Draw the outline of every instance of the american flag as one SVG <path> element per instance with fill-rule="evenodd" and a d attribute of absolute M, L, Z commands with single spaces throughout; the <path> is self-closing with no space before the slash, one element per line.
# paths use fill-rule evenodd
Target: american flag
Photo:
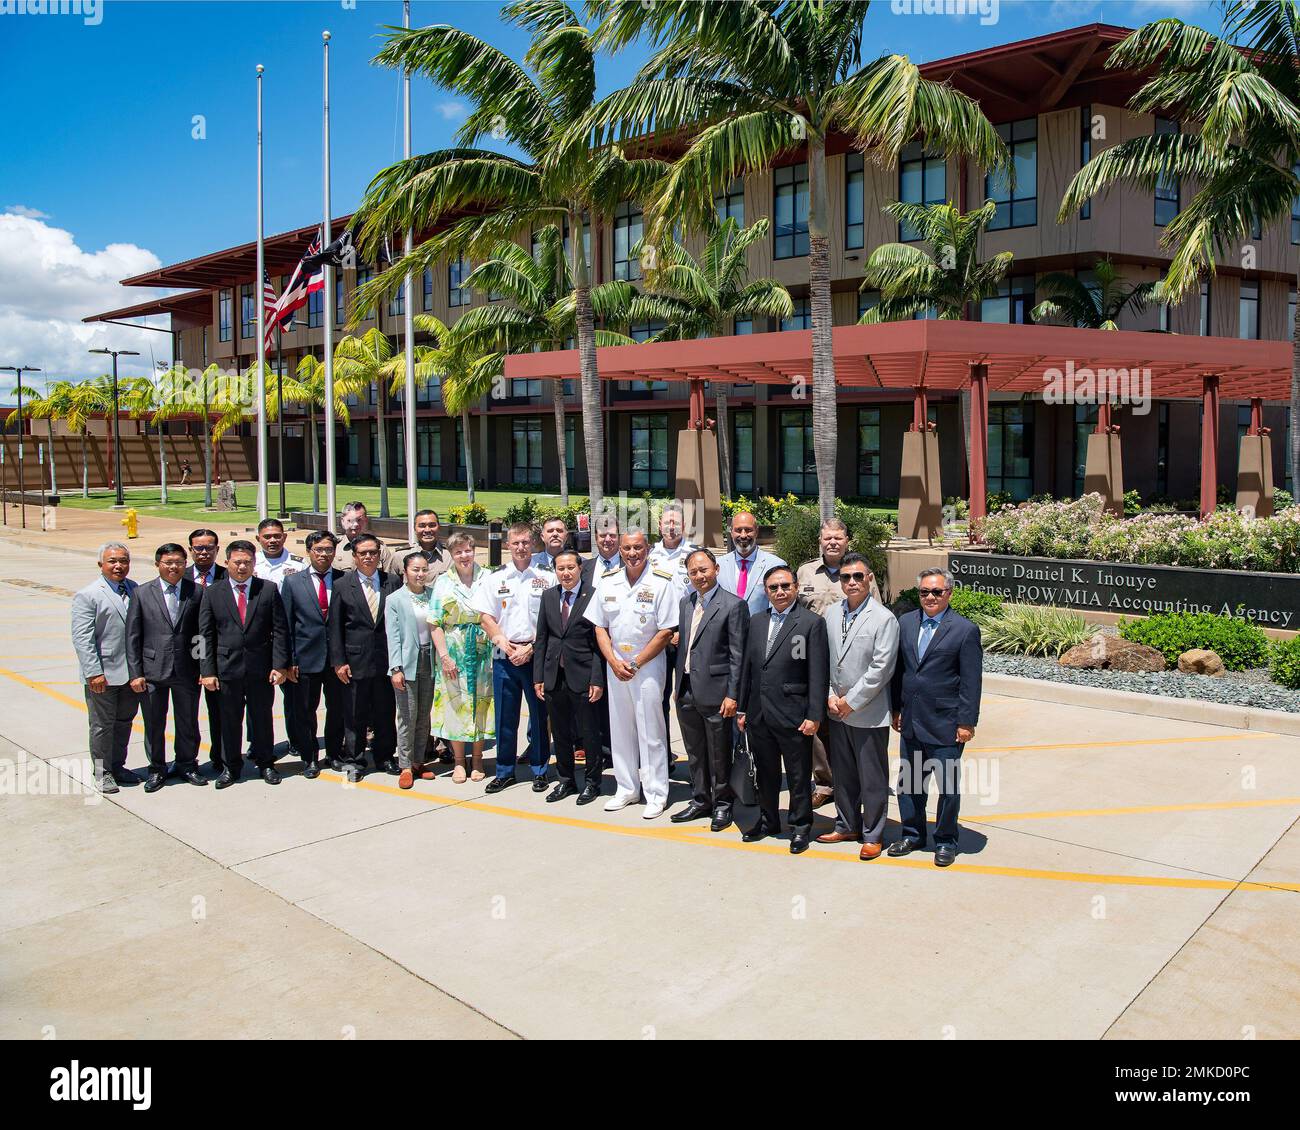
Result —
<path fill-rule="evenodd" d="M 274 329 L 289 320 L 293 313 L 308 303 L 308 293 L 323 289 L 323 269 L 317 274 L 305 279 L 304 264 L 307 258 L 319 254 L 323 242 L 319 231 L 296 266 L 283 294 L 276 301 L 267 284 L 267 291 L 272 305 L 268 310 L 266 322 L 266 336 L 264 348 L 269 351 Z"/>

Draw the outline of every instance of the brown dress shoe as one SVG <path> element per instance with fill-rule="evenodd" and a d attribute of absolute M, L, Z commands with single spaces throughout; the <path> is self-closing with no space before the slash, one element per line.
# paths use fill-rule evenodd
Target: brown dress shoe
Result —
<path fill-rule="evenodd" d="M 814 809 L 822 807 L 831 802 L 835 797 L 832 789 L 818 788 L 814 790 L 812 798 L 812 806 Z"/>
<path fill-rule="evenodd" d="M 423 780 L 431 780 L 436 779 L 436 775 L 434 771 L 427 769 L 423 769 L 420 774 L 420 778 Z"/>
<path fill-rule="evenodd" d="M 844 833 L 837 830 L 822 834 L 816 837 L 817 842 L 828 844 L 847 842 L 860 842 L 861 836 L 857 834 Z"/>
<path fill-rule="evenodd" d="M 858 858 L 863 861 L 869 861 L 874 859 L 881 855 L 882 851 L 882 845 L 878 843 L 866 843 L 862 847 Z"/>
<path fill-rule="evenodd" d="M 404 789 L 409 789 L 413 787 L 414 777 L 412 770 L 408 768 L 401 771 L 398 781 L 399 788 Z"/>

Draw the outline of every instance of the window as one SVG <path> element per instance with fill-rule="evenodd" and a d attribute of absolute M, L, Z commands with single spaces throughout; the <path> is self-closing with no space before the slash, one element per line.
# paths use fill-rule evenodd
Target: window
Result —
<path fill-rule="evenodd" d="M 1080 108 L 1080 169 L 1087 165 L 1092 156 L 1092 118 L 1090 105 L 1086 105 Z M 1091 200 L 1084 203 L 1079 213 L 1079 218 L 1085 220 L 1090 218 Z"/>
<path fill-rule="evenodd" d="M 1239 320 L 1238 335 L 1240 339 L 1257 339 L 1259 335 L 1259 282 L 1248 282 L 1243 280 L 1240 287 L 1239 304 Z"/>
<path fill-rule="evenodd" d="M 377 421 L 370 421 L 368 425 L 370 457 L 370 478 L 377 481 L 380 476 L 378 433 Z"/>
<path fill-rule="evenodd" d="M 1171 308 L 1168 303 L 1160 303 L 1157 308 L 1158 314 L 1158 328 L 1161 333 L 1171 333 Z"/>
<path fill-rule="evenodd" d="M 643 239 L 643 213 L 639 207 L 629 202 L 622 202 L 615 211 L 613 236 L 614 274 L 615 280 L 636 280 L 642 277 L 640 261 L 632 256 L 632 249 Z"/>
<path fill-rule="evenodd" d="M 733 331 L 735 335 L 751 335 L 754 331 L 753 322 L 752 318 L 737 318 L 734 322 L 734 329 Z"/>
<path fill-rule="evenodd" d="M 1155 489 L 1157 496 L 1168 496 L 1168 463 L 1170 423 L 1169 418 L 1169 404 L 1161 402 L 1157 406 L 1157 447 Z"/>
<path fill-rule="evenodd" d="M 877 408 L 862 408 L 858 410 L 857 433 L 857 456 L 858 468 L 857 491 L 858 495 L 878 497 L 880 493 L 881 441 L 881 410 Z"/>
<path fill-rule="evenodd" d="M 405 313 L 405 280 L 396 293 L 389 299 L 387 308 L 389 317 L 402 317 Z"/>
<path fill-rule="evenodd" d="M 202 363 L 205 368 L 208 361 L 208 328 L 206 325 L 202 327 Z"/>
<path fill-rule="evenodd" d="M 517 417 L 512 422 L 512 482 L 534 485 L 542 483 L 542 420 L 538 417 Z"/>
<path fill-rule="evenodd" d="M 1013 324 L 1031 324 L 1030 313 L 1035 301 L 1035 280 L 1032 274 L 1005 279 L 999 284 L 997 296 L 981 300 L 980 321 Z"/>
<path fill-rule="evenodd" d="M 1073 459 L 1074 461 L 1073 496 L 1078 498 L 1082 495 L 1085 482 L 1086 462 L 1088 438 L 1095 430 L 1098 417 L 1098 405 L 1075 404 L 1074 411 Z"/>
<path fill-rule="evenodd" d="M 583 249 L 586 266 L 590 271 L 591 263 L 591 227 L 589 219 L 584 215 L 583 224 Z M 572 248 L 570 234 L 569 222 L 566 215 L 562 224 L 563 238 L 563 248 L 566 262 L 572 263 Z M 533 246 L 533 257 L 536 258 L 536 239 L 534 235 Z"/>
<path fill-rule="evenodd" d="M 747 494 L 754 489 L 754 414 L 752 410 L 733 412 L 732 453 L 733 490 L 739 494 Z"/>
<path fill-rule="evenodd" d="M 449 307 L 457 307 L 468 305 L 471 299 L 471 290 L 463 285 L 470 272 L 463 254 L 448 263 Z"/>
<path fill-rule="evenodd" d="M 810 299 L 806 298 L 793 299 L 793 312 L 790 317 L 780 319 L 780 330 L 784 331 L 791 330 L 803 330 L 811 328 Z"/>
<path fill-rule="evenodd" d="M 354 428 L 348 430 L 346 434 L 347 454 L 347 460 L 349 467 L 355 471 L 359 466 L 359 434 Z"/>
<path fill-rule="evenodd" d="M 1289 337 L 1294 337 L 1296 305 L 1296 289 L 1293 284 L 1288 291 L 1288 302 L 1287 317 L 1285 325 Z"/>
<path fill-rule="evenodd" d="M 782 494 L 792 492 L 798 495 L 816 495 L 818 492 L 811 409 L 797 410 L 784 410 L 779 413 L 779 428 L 780 490 Z"/>
<path fill-rule="evenodd" d="M 417 473 L 418 481 L 429 482 L 438 481 L 441 476 L 441 429 L 437 423 L 423 422 L 417 424 Z"/>
<path fill-rule="evenodd" d="M 335 291 L 335 303 L 334 326 L 340 327 L 346 324 L 347 319 L 345 287 L 341 270 L 336 276 L 334 285 Z M 320 292 L 323 297 L 323 292 Z"/>
<path fill-rule="evenodd" d="M 357 267 L 355 287 L 359 289 L 373 278 L 373 271 L 370 267 L 361 266 Z M 363 321 L 374 320 L 376 316 L 376 309 L 372 306 L 365 311 L 360 320 Z M 336 286 L 336 297 L 341 289 Z M 340 318 L 340 322 L 346 319 Z"/>
<path fill-rule="evenodd" d="M 256 337 L 257 311 L 254 295 L 254 289 L 252 284 L 241 284 L 240 289 L 240 304 L 241 312 L 240 335 L 241 339 L 252 339 Z"/>
<path fill-rule="evenodd" d="M 1199 332 L 1201 336 L 1208 336 L 1211 331 L 1211 290 L 1210 281 L 1207 279 L 1202 281 L 1200 285 Z"/>
<path fill-rule="evenodd" d="M 1154 222 L 1158 226 L 1166 226 L 1179 212 L 1179 182 L 1177 178 L 1162 176 L 1157 182 L 1155 188 Z M 1173 120 L 1156 116 L 1154 126 L 1154 135 L 1177 135 L 1179 131 L 1178 123 Z"/>
<path fill-rule="evenodd" d="M 574 416 L 567 415 L 565 421 L 565 463 L 567 472 L 571 475 L 574 473 L 576 465 L 576 420 Z"/>
<path fill-rule="evenodd" d="M 1004 174 L 985 174 L 985 196 L 996 203 L 996 212 L 988 230 L 996 230 L 1036 225 L 1037 221 L 1037 126 L 1036 117 L 1002 124 L 995 128 L 1008 148 L 1015 177 L 1015 187 L 1011 188 Z"/>
<path fill-rule="evenodd" d="M 541 387 L 542 383 L 541 379 L 511 379 L 511 398 L 535 399 L 540 401 L 542 393 Z"/>
<path fill-rule="evenodd" d="M 735 178 L 727 187 L 724 192 L 718 194 L 715 199 L 719 222 L 724 222 L 729 218 L 735 219 L 738 225 L 743 227 L 745 222 L 743 182 L 741 178 Z"/>
<path fill-rule="evenodd" d="M 864 247 L 864 162 L 862 153 L 848 153 L 845 160 L 845 249 L 855 249 Z"/>
<path fill-rule="evenodd" d="M 866 289 L 858 291 L 858 317 L 859 319 L 869 311 L 879 305 L 881 298 L 880 291 L 876 289 Z"/>
<path fill-rule="evenodd" d="M 233 292 L 228 289 L 221 289 L 219 293 L 219 342 L 227 342 L 232 340 L 233 332 Z"/>
<path fill-rule="evenodd" d="M 947 199 L 946 178 L 946 162 L 941 154 L 925 151 L 918 142 L 907 146 L 900 152 L 899 165 L 899 200 L 904 203 L 927 204 L 945 203 Z M 899 240 L 912 241 L 920 238 L 920 233 L 906 224 L 899 223 Z"/>
<path fill-rule="evenodd" d="M 425 312 L 432 310 L 433 304 L 433 274 L 431 268 L 426 268 L 423 273 L 422 284 L 422 307 Z"/>
<path fill-rule="evenodd" d="M 807 163 L 777 168 L 774 172 L 774 256 L 779 259 L 808 255 L 809 250 L 808 220 L 809 214 L 809 184 Z"/>
<path fill-rule="evenodd" d="M 308 293 L 308 328 L 320 328 L 323 323 L 323 291 L 317 290 Z"/>
<path fill-rule="evenodd" d="M 989 491 L 1008 492 L 1017 501 L 1024 501 L 1032 492 L 1033 417 L 1031 404 L 1013 403 L 997 403 L 989 405 L 988 445 L 988 474 L 987 483 Z"/>
<path fill-rule="evenodd" d="M 668 487 L 668 431 L 666 414 L 649 415 L 635 415 L 631 416 L 632 487 L 643 489 Z"/>

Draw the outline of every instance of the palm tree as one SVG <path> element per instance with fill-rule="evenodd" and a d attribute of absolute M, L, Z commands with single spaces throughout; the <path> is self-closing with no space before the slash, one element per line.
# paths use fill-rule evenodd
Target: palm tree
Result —
<path fill-rule="evenodd" d="M 485 41 L 445 24 L 391 34 L 376 63 L 419 73 L 474 102 L 474 109 L 458 133 L 458 146 L 413 157 L 382 170 L 370 183 L 355 221 L 363 254 L 375 254 L 386 238 L 411 230 L 438 231 L 355 293 L 354 309 L 362 309 L 395 293 L 409 271 L 417 276 L 464 252 L 484 256 L 497 244 L 541 224 L 567 224 L 571 239 L 571 268 L 581 380 L 584 439 L 591 504 L 598 508 L 604 495 L 604 433 L 590 273 L 581 236 L 586 222 L 600 224 L 626 199 L 644 200 L 669 166 L 653 159 L 628 160 L 617 146 L 596 146 L 576 128 L 593 106 L 596 87 L 594 38 L 571 7 L 559 0 L 520 0 L 501 9 L 505 19 L 527 30 L 533 40 L 522 65 Z M 525 154 L 522 159 L 476 145 L 488 136 Z"/>
<path fill-rule="evenodd" d="M 996 295 L 1013 261 L 1012 252 L 1003 252 L 984 262 L 979 257 L 979 243 L 985 228 L 995 215 L 996 204 L 992 201 L 965 215 L 950 203 L 925 205 L 895 202 L 882 210 L 919 234 L 929 249 L 907 244 L 887 244 L 877 247 L 867 260 L 862 289 L 878 289 L 881 301 L 861 316 L 860 325 L 908 319 L 929 312 L 938 319 L 966 320 L 973 305 Z"/>
<path fill-rule="evenodd" d="M 548 351 L 572 348 L 576 327 L 576 306 L 570 266 L 566 260 L 561 228 L 551 223 L 534 232 L 535 254 L 530 254 L 513 241 L 500 241 L 466 280 L 467 286 L 500 296 L 503 301 L 467 311 L 455 324 L 456 333 L 470 338 L 488 352 L 518 352 L 524 349 Z M 592 286 L 590 295 L 593 314 L 606 322 L 626 323 L 635 292 L 628 282 L 610 282 Z M 564 379 L 558 377 L 551 382 L 562 506 L 569 507 L 566 447 Z M 611 330 L 595 329 L 596 346 L 632 343 L 633 339 Z"/>
<path fill-rule="evenodd" d="M 5 430 L 17 422 L 20 436 L 23 430 L 21 421 L 45 418 L 40 392 L 35 387 L 20 384 L 15 386 L 15 392 L 22 404 L 21 412 L 17 406 L 6 415 L 4 425 Z M 51 459 L 53 459 L 52 426 L 51 427 Z"/>
<path fill-rule="evenodd" d="M 45 381 L 45 394 L 29 401 L 28 408 L 30 417 L 44 419 L 47 424 L 48 449 L 50 454 L 50 494 L 58 494 L 53 422 L 65 418 L 70 406 L 74 383 L 66 380 Z"/>
<path fill-rule="evenodd" d="M 214 477 L 218 477 L 214 459 L 214 438 L 213 416 L 220 418 L 221 412 L 214 401 L 215 381 L 219 387 L 222 372 L 219 366 L 214 362 L 205 369 L 196 383 L 198 396 L 196 398 L 195 411 L 199 410 L 203 420 L 205 443 L 204 447 L 205 505 L 209 509 L 213 507 L 212 490 Z"/>
<path fill-rule="evenodd" d="M 390 518 L 387 429 L 386 415 L 389 391 L 402 387 L 405 362 L 403 354 L 396 354 L 389 338 L 375 326 L 359 337 L 348 335 L 339 342 L 334 351 L 335 370 L 338 378 L 357 393 L 374 386 L 378 388 L 376 430 L 378 451 L 380 500 L 380 518 Z"/>
<path fill-rule="evenodd" d="M 89 421 L 98 414 L 106 417 L 111 410 L 112 400 L 111 378 L 107 373 L 96 378 L 89 378 L 73 385 L 69 391 L 67 409 L 63 418 L 71 432 L 81 436 L 82 476 L 82 498 L 89 498 L 88 473 L 88 452 L 87 437 Z"/>
<path fill-rule="evenodd" d="M 1139 113 L 1176 113 L 1185 128 L 1179 134 L 1156 134 L 1128 139 L 1096 155 L 1074 178 L 1063 197 L 1057 220 L 1065 223 L 1092 197 L 1123 181 L 1150 192 L 1172 177 L 1197 188 L 1166 228 L 1160 242 L 1174 252 L 1163 284 L 1165 302 L 1178 302 L 1199 288 L 1202 277 L 1215 274 L 1217 257 L 1236 257 L 1254 225 L 1289 221 L 1294 200 L 1300 192 L 1300 7 L 1295 0 L 1258 4 L 1244 0 L 1229 0 L 1224 6 L 1223 38 L 1173 18 L 1160 19 L 1134 32 L 1112 50 L 1106 66 L 1151 75 L 1128 105 Z M 1293 481 L 1300 481 L 1300 328 L 1299 317 L 1294 326 L 1290 417 L 1292 421 L 1290 463 Z"/>
<path fill-rule="evenodd" d="M 714 209 L 714 193 L 741 173 L 769 167 L 793 149 L 806 151 L 810 205 L 807 224 L 812 329 L 814 443 L 822 517 L 834 510 L 837 437 L 829 258 L 830 240 L 826 142 L 833 132 L 847 135 L 855 146 L 883 165 L 893 164 L 903 146 L 915 140 L 953 155 L 968 155 L 990 170 L 1007 165 L 1006 148 L 976 102 L 948 86 L 924 79 L 907 57 L 889 54 L 863 66 L 861 48 L 867 0 L 824 3 L 795 0 L 701 4 L 693 0 L 657 0 L 649 5 L 596 0 L 592 6 L 603 21 L 597 35 L 602 44 L 617 49 L 645 36 L 655 50 L 631 86 L 604 99 L 583 124 L 599 142 L 681 130 L 695 135 L 656 196 L 652 228 L 679 221 L 699 226 Z"/>
<path fill-rule="evenodd" d="M 294 377 L 285 376 L 285 403 L 306 404 L 308 408 L 312 465 L 313 511 L 320 512 L 320 485 L 319 446 L 316 411 L 325 407 L 325 367 L 322 361 L 308 353 L 301 358 Z M 334 398 L 334 416 L 347 428 L 350 424 L 350 415 L 346 397 L 361 390 L 354 389 L 346 379 L 336 374 L 333 388 Z"/>
<path fill-rule="evenodd" d="M 651 342 L 727 335 L 736 321 L 758 317 L 787 319 L 793 312 L 793 303 L 786 288 L 769 277 L 748 282 L 748 247 L 767 236 L 770 226 L 766 217 L 745 228 L 730 217 L 720 224 L 714 214 L 706 226 L 707 238 L 700 259 L 694 258 L 671 234 L 656 250 L 653 269 L 646 272 L 647 293 L 632 300 L 630 318 L 633 323 L 662 322 L 666 327 L 650 338 Z M 718 450 L 723 491 L 728 495 L 732 486 L 727 415 L 727 385 L 719 380 L 716 384 Z"/>
<path fill-rule="evenodd" d="M 187 372 L 183 366 L 173 366 L 159 373 L 156 379 L 145 376 L 129 380 L 119 399 L 135 420 L 149 415 L 149 424 L 157 428 L 160 475 L 160 503 L 166 506 L 168 499 L 167 476 L 163 424 L 168 420 L 192 412 L 186 387 L 188 380 Z"/>
<path fill-rule="evenodd" d="M 1035 306 L 1031 313 L 1036 322 L 1051 319 L 1063 321 L 1077 328 L 1117 330 L 1120 316 L 1127 308 L 1139 315 L 1144 312 L 1149 302 L 1162 300 L 1161 282 L 1145 282 L 1129 285 L 1108 258 L 1097 260 L 1092 272 L 1095 283 L 1090 284 L 1072 273 L 1055 272 L 1045 275 L 1038 282 L 1039 289 L 1048 293 L 1049 297 Z"/>

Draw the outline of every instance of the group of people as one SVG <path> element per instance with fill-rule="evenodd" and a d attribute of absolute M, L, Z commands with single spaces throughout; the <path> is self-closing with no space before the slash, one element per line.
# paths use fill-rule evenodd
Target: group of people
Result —
<path fill-rule="evenodd" d="M 709 820 L 713 832 L 731 827 L 748 779 L 759 815 L 741 831 L 747 843 L 781 834 L 778 800 L 785 771 L 791 854 L 808 849 L 815 810 L 835 800 L 836 825 L 819 843 L 861 842 L 860 859 L 875 859 L 883 849 L 888 797 L 889 727 L 901 733 L 898 798 L 903 835 L 887 847 L 897 857 L 927 845 L 926 799 L 930 775 L 939 783 L 934 863 L 946 867 L 957 853 L 961 753 L 978 723 L 982 656 L 978 628 L 949 607 L 953 578 L 939 570 L 918 577 L 921 609 L 898 617 L 882 604 L 872 571 L 837 518 L 822 524 L 819 557 L 796 569 L 759 546 L 755 516 L 739 512 L 730 519 L 730 551 L 722 555 L 687 543 L 681 506 L 664 507 L 657 541 L 604 515 L 597 522 L 588 559 L 573 549 L 563 519 L 533 525 L 516 523 L 505 534 L 509 560 L 496 570 L 478 564 L 473 536 L 458 532 L 443 542 L 439 515 L 428 509 L 415 516 L 416 545 L 399 556 L 370 531 L 364 505 L 350 502 L 342 514 L 342 536 L 323 529 L 306 536 L 306 560 L 287 551 L 284 525 L 270 517 L 259 524 L 255 541 L 230 541 L 218 565 L 218 535 L 204 528 L 155 550 L 156 580 L 135 584 L 127 546 L 108 542 L 98 554 L 101 576 L 73 599 L 72 631 L 86 689 L 96 781 L 106 793 L 140 781 L 124 764 L 134 717 L 142 711 L 148 764 L 145 792 L 158 791 L 170 775 L 204 787 L 199 761 L 200 691 L 206 703 L 216 789 L 239 782 L 247 753 L 265 783 L 279 784 L 273 721 L 275 686 L 281 687 L 289 745 L 309 779 L 319 775 L 321 759 L 355 783 L 372 769 L 395 774 L 403 790 L 433 776 L 439 748 L 453 761 L 453 781 L 484 781 L 484 742 L 495 740 L 495 771 L 484 789 L 494 794 L 518 784 L 521 712 L 527 703 L 526 780 L 550 802 L 603 800 L 606 812 L 641 803 L 647 821 L 665 814 L 674 763 L 667 720 L 675 708 L 688 765 L 691 797 L 671 821 Z M 167 763 L 168 712 L 174 721 L 173 765 Z M 605 769 L 612 770 L 615 791 L 605 798 Z"/>

